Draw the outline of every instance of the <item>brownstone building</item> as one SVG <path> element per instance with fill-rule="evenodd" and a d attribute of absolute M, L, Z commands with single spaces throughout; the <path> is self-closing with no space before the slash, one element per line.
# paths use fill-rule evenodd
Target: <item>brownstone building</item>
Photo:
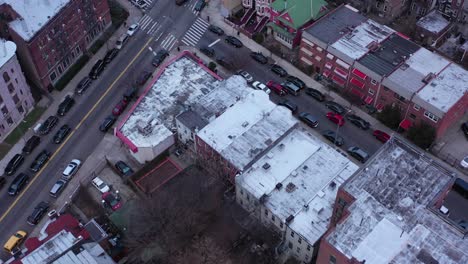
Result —
<path fill-rule="evenodd" d="M 51 91 L 56 83 L 85 52 L 107 27 L 111 26 L 111 20 L 109 6 L 107 0 L 40 0 L 30 1 L 4 0 L 0 6 L 2 33 L 5 37 L 16 43 L 18 57 L 27 77 L 31 83 L 43 90 Z"/>

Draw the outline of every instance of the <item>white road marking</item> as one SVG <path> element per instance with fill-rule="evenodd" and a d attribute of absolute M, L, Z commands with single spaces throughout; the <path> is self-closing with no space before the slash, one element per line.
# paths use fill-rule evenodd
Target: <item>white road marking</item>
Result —
<path fill-rule="evenodd" d="M 217 40 L 208 45 L 208 47 L 212 47 L 213 46 L 221 40 L 219 39 L 217 39 Z"/>

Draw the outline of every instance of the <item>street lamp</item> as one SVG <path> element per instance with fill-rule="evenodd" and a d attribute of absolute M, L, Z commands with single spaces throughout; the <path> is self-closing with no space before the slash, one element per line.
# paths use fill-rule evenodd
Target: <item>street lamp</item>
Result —
<path fill-rule="evenodd" d="M 337 128 L 336 130 L 334 143 L 336 147 L 336 143 L 338 136 L 340 126 L 339 124 L 340 122 L 337 123 Z M 343 122 L 344 120 L 346 115 L 347 115 L 353 110 L 349 109 L 348 109 L 346 113 L 342 116 L 343 118 Z"/>

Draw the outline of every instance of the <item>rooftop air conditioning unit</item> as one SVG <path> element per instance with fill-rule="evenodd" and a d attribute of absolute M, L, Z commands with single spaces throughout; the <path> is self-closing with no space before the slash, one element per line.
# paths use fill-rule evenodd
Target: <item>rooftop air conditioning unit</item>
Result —
<path fill-rule="evenodd" d="M 267 170 L 272 166 L 268 163 L 265 163 L 262 167 L 263 169 Z"/>

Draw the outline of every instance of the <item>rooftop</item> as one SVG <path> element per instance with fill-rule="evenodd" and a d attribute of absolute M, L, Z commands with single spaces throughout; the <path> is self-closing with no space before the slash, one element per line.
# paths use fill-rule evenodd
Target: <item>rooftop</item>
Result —
<path fill-rule="evenodd" d="M 383 84 L 388 87 L 392 87 L 393 90 L 408 99 L 425 85 L 427 84 L 422 81 L 431 73 L 435 75 L 442 71 L 450 62 L 443 57 L 424 48 L 421 48 L 403 64 L 385 79 L 384 78 Z"/>
<path fill-rule="evenodd" d="M 15 43 L 11 41 L 7 41 L 3 39 L 0 39 L 0 69 L 6 63 L 15 55 L 16 49 L 16 45 Z"/>
<path fill-rule="evenodd" d="M 28 41 L 45 25 L 64 7 L 71 1 L 69 0 L 27 0 L 29 1 L 21 0 L 3 0 L 0 2 L 8 4 L 22 17 L 9 23 L 9 24 L 14 30 L 17 33 L 26 41 Z"/>
<path fill-rule="evenodd" d="M 183 112 L 175 118 L 185 126 L 192 130 L 198 129 L 202 129 L 204 127 L 209 123 L 199 115 L 199 114 L 192 110 L 188 110 Z"/>
<path fill-rule="evenodd" d="M 273 144 L 278 138 L 282 136 L 290 129 L 298 123 L 289 110 L 282 106 L 278 106 L 269 100 L 269 96 L 265 92 L 258 90 L 252 90 L 249 94 L 234 105 L 200 131 L 197 135 L 219 153 L 235 167 L 241 171 L 260 154 Z"/>
<path fill-rule="evenodd" d="M 174 118 L 186 109 L 186 107 L 198 101 L 205 95 L 217 87 L 221 82 L 212 75 L 196 61 L 191 57 L 183 52 L 181 56 L 170 62 L 158 72 L 155 83 L 147 89 L 134 106 L 129 115 L 120 128 L 121 133 L 138 147 L 143 147 L 154 146 L 172 134 L 171 130 L 174 128 Z"/>
<path fill-rule="evenodd" d="M 344 5 L 337 8 L 326 15 L 306 29 L 304 31 L 308 33 L 314 37 L 327 44 L 332 44 L 339 39 L 345 34 L 352 31 L 352 27 L 353 28 L 359 25 L 363 22 L 367 20 L 367 18 L 358 13 L 350 7 Z"/>
<path fill-rule="evenodd" d="M 272 8 L 280 13 L 288 14 L 285 16 L 280 16 L 277 18 L 284 23 L 296 29 L 300 28 L 302 26 L 312 19 L 316 20 L 327 12 L 326 5 L 328 4 L 323 0 L 277 0 L 270 4 Z"/>
<path fill-rule="evenodd" d="M 451 64 L 446 68 L 435 78 L 421 90 L 417 94 L 417 98 L 431 105 L 432 109 L 427 109 L 437 116 L 441 117 L 457 102 L 468 92 L 468 72 L 456 64 Z"/>
<path fill-rule="evenodd" d="M 381 43 L 375 51 L 371 51 L 359 60 L 359 63 L 363 65 L 372 71 L 378 74 L 383 76 L 387 76 L 391 73 L 403 62 L 420 48 L 418 45 L 394 33 Z"/>
<path fill-rule="evenodd" d="M 369 45 L 372 43 L 379 43 L 395 31 L 386 26 L 369 19 L 361 24 L 345 35 L 333 44 L 332 47 L 343 53 L 349 57 L 354 60 L 358 59 L 369 51 Z"/>
<path fill-rule="evenodd" d="M 268 209 L 284 223 L 288 217 L 295 216 L 288 224 L 290 228 L 305 238 L 309 243 L 313 244 L 326 232 L 332 212 L 333 205 L 338 187 L 358 169 L 356 165 L 329 146 L 320 139 L 301 128 L 295 128 L 264 156 L 253 164 L 247 171 L 236 179 L 237 183 L 259 200 L 265 194 L 267 198 L 263 205 Z"/>
<path fill-rule="evenodd" d="M 463 239 L 463 235 L 444 220 L 440 216 L 435 208 L 435 200 L 454 182 L 454 177 L 440 165 L 420 151 L 394 137 L 390 141 L 382 146 L 379 152 L 359 171 L 343 185 L 343 189 L 356 199 L 348 208 L 350 214 L 343 220 L 324 238 L 333 246 L 349 258 L 353 257 L 360 261 L 366 260 L 366 263 L 399 263 L 403 264 L 424 263 L 442 263 L 447 264 L 468 263 L 468 243 Z"/>
<path fill-rule="evenodd" d="M 416 25 L 426 30 L 435 34 L 437 34 L 444 30 L 450 23 L 447 19 L 443 17 L 441 13 L 436 10 L 434 10 L 428 14 L 417 21 Z"/>

